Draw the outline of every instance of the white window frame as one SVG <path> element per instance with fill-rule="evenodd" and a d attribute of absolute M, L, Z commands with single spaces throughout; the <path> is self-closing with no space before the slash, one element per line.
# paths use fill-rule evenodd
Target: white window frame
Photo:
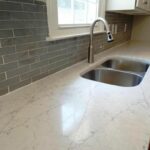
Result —
<path fill-rule="evenodd" d="M 86 24 L 68 25 L 58 25 L 58 17 L 57 4 L 57 0 L 47 0 L 47 14 L 48 20 L 49 36 L 47 38 L 48 41 L 50 41 L 62 39 L 73 37 L 85 35 L 88 35 L 90 32 L 90 24 Z M 104 18 L 105 16 L 105 12 L 106 0 L 99 0 L 99 5 L 98 16 Z M 103 24 L 100 23 L 100 24 L 96 26 L 95 31 L 97 33 L 99 33 L 104 32 L 104 28 Z"/>

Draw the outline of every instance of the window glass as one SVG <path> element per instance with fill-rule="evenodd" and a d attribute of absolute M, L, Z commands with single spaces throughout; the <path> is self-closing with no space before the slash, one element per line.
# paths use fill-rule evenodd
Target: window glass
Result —
<path fill-rule="evenodd" d="M 58 24 L 61 25 L 65 25 L 82 24 L 88 24 L 92 22 L 98 15 L 98 8 L 99 0 L 57 0 L 58 10 Z"/>

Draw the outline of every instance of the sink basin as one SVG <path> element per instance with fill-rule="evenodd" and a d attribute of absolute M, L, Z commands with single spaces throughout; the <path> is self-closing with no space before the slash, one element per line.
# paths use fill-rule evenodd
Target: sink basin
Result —
<path fill-rule="evenodd" d="M 117 70 L 107 69 L 101 68 L 99 69 L 95 69 L 88 72 L 81 76 L 83 77 L 87 79 L 88 79 L 100 82 L 109 84 L 114 85 L 122 86 L 126 87 L 130 87 L 138 85 L 142 80 L 142 76 L 135 74 L 127 72 L 125 72 Z"/>
<path fill-rule="evenodd" d="M 126 59 L 119 58 L 117 59 L 112 59 L 108 60 L 101 65 L 101 66 L 114 69 L 119 70 L 129 71 L 132 72 L 141 73 L 141 74 L 146 72 L 149 66 L 150 65 L 143 62 L 139 62 Z"/>
<path fill-rule="evenodd" d="M 149 64 L 144 62 L 131 60 L 127 58 L 112 58 L 99 65 L 92 70 L 88 72 L 81 76 L 84 78 L 91 80 L 108 84 L 127 87 L 137 86 L 142 80 L 149 66 Z"/>

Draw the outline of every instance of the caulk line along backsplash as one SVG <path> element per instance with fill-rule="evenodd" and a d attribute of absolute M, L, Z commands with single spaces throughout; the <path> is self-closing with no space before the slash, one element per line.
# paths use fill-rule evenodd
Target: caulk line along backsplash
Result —
<path fill-rule="evenodd" d="M 76 37 L 59 41 L 47 42 L 46 38 L 48 35 L 48 30 L 46 10 L 46 5 L 44 1 L 38 0 L 0 0 L 0 95 L 2 95 L 12 91 L 23 86 L 27 85 L 48 75 L 54 73 L 58 71 L 74 64 L 82 60 L 87 58 L 88 49 L 89 41 L 89 36 Z M 115 39 L 114 43 L 106 43 L 105 34 L 100 34 L 95 36 L 94 43 L 94 48 L 96 53 L 106 50 L 108 48 L 128 40 L 130 39 L 132 26 L 132 17 L 127 15 L 123 15 L 112 13 L 106 13 L 106 18 L 110 24 L 118 24 L 118 34 L 114 35 Z M 127 24 L 127 32 L 124 32 L 124 24 Z"/>

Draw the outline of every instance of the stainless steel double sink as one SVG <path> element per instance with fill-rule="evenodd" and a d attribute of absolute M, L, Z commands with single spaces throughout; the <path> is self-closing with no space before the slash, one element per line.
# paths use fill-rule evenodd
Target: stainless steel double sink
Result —
<path fill-rule="evenodd" d="M 135 61 L 130 59 L 118 58 L 115 58 L 107 60 L 101 64 L 97 66 L 92 70 L 82 75 L 82 77 L 87 79 L 108 84 L 120 86 L 129 87 L 136 86 L 141 83 L 142 80 L 149 66 L 149 64 L 141 61 Z"/>

